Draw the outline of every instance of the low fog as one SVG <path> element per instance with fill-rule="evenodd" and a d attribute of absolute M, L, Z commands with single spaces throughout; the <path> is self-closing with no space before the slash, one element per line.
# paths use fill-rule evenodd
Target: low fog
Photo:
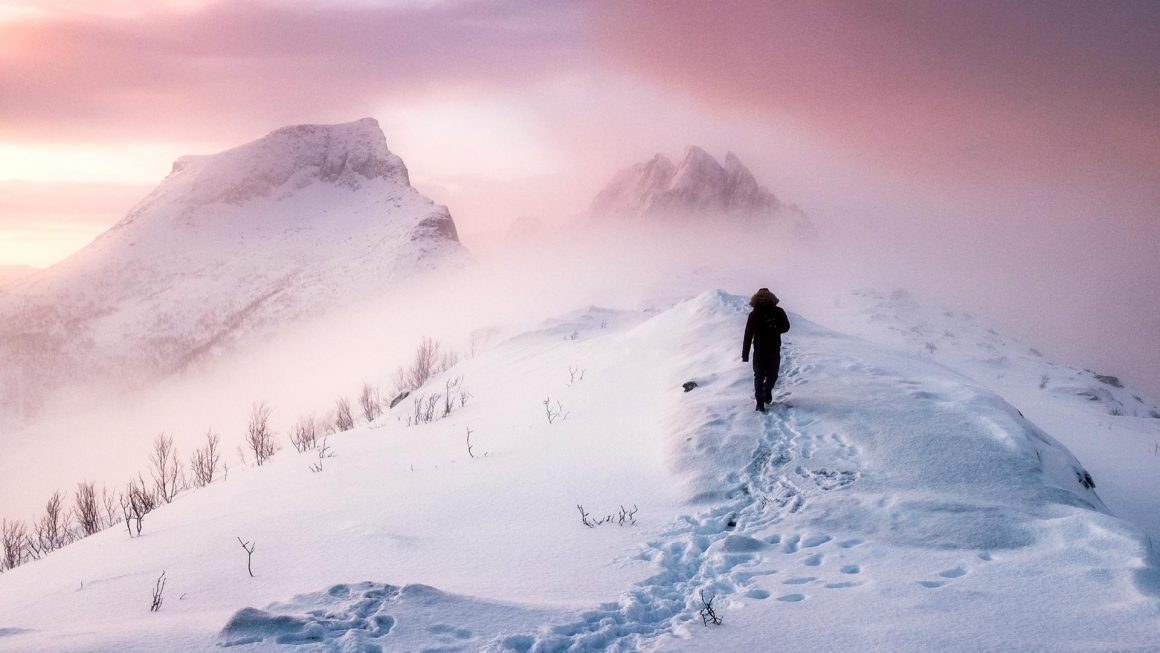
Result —
<path fill-rule="evenodd" d="M 1091 319 L 1091 312 L 1026 302 L 1026 275 L 991 265 L 984 248 L 974 252 L 979 265 L 969 266 L 970 255 L 949 262 L 920 240 L 875 239 L 870 228 L 836 230 L 833 224 L 818 219 L 819 237 L 804 242 L 779 233 L 711 225 L 692 227 L 663 222 L 633 225 L 551 222 L 530 234 L 509 234 L 485 247 L 472 248 L 474 261 L 463 269 L 439 271 L 390 287 L 382 296 L 314 320 L 286 326 L 277 338 L 218 358 L 180 376 L 163 379 L 129 395 L 83 387 L 51 401 L 33 422 L 4 428 L 5 455 L 0 462 L 0 516 L 29 519 L 55 489 L 71 493 L 80 480 L 118 488 L 139 471 L 148 479 L 148 459 L 153 439 L 160 433 L 172 434 L 183 462 L 210 429 L 221 436 L 223 455 L 231 470 L 239 470 L 247 420 L 253 402 L 268 401 L 278 444 L 294 456 L 286 431 L 303 416 L 326 417 L 339 397 L 348 398 L 356 414 L 358 394 L 364 382 L 377 387 L 385 401 L 394 396 L 394 371 L 409 364 L 421 339 L 429 336 L 464 360 L 506 338 L 592 306 L 629 310 L 662 310 L 682 300 L 716 287 L 744 296 L 765 285 L 779 295 L 786 310 L 824 325 L 839 311 L 840 297 L 854 288 L 905 289 L 925 301 L 969 312 L 1062 362 L 1082 366 L 1100 358 L 1100 349 L 1092 346 L 1090 359 L 1072 356 L 1076 330 L 1053 327 L 1070 316 Z M 1100 369 L 1140 384 L 1144 376 L 1129 370 Z M 1131 343 L 1121 338 L 1111 348 L 1132 357 Z M 463 378 L 467 392 L 487 379 Z M 1097 301 L 1087 304 L 1096 311 L 1106 308 Z"/>

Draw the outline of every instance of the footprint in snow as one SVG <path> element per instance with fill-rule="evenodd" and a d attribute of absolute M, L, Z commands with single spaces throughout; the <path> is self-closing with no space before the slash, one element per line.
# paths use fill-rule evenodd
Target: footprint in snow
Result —
<path fill-rule="evenodd" d="M 834 538 L 828 535 L 817 535 L 805 539 L 802 543 L 803 547 L 810 548 L 817 547 L 830 541 Z"/>
<path fill-rule="evenodd" d="M 785 595 L 778 598 L 779 601 L 788 602 L 798 602 L 803 601 L 806 597 L 802 594 L 795 593 Z"/>
<path fill-rule="evenodd" d="M 829 583 L 823 586 L 829 589 L 841 589 L 855 587 L 861 585 L 861 583 L 857 581 L 844 581 L 838 582 Z"/>

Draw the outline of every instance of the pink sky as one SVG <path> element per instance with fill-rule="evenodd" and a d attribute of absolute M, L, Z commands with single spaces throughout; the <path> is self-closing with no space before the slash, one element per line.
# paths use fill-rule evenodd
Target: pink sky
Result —
<path fill-rule="evenodd" d="M 1056 347 L 1093 365 L 1135 365 L 1136 377 L 1160 394 L 1160 381 L 1111 340 L 1145 342 L 1160 331 L 1160 218 L 1160 4 L 1153 2 L 739 2 L 367 2 L 363 0 L 106 2 L 0 0 L 0 263 L 47 265 L 71 252 L 120 218 L 183 154 L 218 151 L 288 124 L 377 117 L 419 188 L 450 207 L 470 248 L 524 214 L 557 220 L 580 212 L 614 170 L 659 151 L 674 155 L 693 142 L 718 155 L 732 149 L 779 197 L 799 204 L 832 234 L 842 234 L 896 265 L 940 269 L 965 303 L 996 305 L 1032 334 L 1038 315 L 1067 321 L 1072 303 L 1085 326 L 1065 326 Z"/>

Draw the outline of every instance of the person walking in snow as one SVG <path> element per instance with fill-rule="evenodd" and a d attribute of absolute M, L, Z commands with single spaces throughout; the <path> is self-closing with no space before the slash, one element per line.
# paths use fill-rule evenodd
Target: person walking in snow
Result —
<path fill-rule="evenodd" d="M 761 288 L 752 297 L 749 303 L 753 310 L 749 314 L 744 332 L 742 362 L 749 362 L 751 346 L 753 350 L 754 385 L 757 411 L 765 412 L 767 404 L 772 403 L 772 392 L 779 373 L 780 363 L 781 335 L 790 329 L 788 318 L 784 310 L 778 306 L 779 300 L 768 288 Z"/>

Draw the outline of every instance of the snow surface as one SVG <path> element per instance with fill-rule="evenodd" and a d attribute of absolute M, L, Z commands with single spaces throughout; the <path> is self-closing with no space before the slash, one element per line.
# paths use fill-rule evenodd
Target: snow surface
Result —
<path fill-rule="evenodd" d="M 752 411 L 750 371 L 737 359 L 746 310 L 744 298 L 712 290 L 659 311 L 579 310 L 510 337 L 431 381 L 420 393 L 442 392 L 448 379 L 461 377 L 471 399 L 437 422 L 408 427 L 408 401 L 373 423 L 330 438 L 336 454 L 319 474 L 307 470 L 312 454 L 282 453 L 260 468 L 231 471 L 228 480 L 186 494 L 147 517 L 141 538 L 110 529 L 0 576 L 0 651 L 331 651 L 460 650 L 511 651 L 748 650 L 1152 651 L 1160 639 L 1160 564 L 1139 527 L 1110 514 L 1096 491 L 1081 484 L 1086 465 L 984 384 L 947 367 L 934 355 L 871 343 L 792 315 L 776 402 L 769 415 Z M 151 589 L 162 570 L 169 578 L 160 612 L 148 612 Z M 256 542 L 255 578 L 249 579 L 237 537 Z M 699 615 L 702 591 L 724 622 L 706 627 Z M 613 523 L 589 528 L 580 523 L 579 503 L 595 517 L 613 514 Z M 542 401 L 549 397 L 567 416 L 549 424 Z M 636 524 L 619 525 L 616 514 L 634 505 Z M 466 453 L 468 428 L 476 456 Z"/>

